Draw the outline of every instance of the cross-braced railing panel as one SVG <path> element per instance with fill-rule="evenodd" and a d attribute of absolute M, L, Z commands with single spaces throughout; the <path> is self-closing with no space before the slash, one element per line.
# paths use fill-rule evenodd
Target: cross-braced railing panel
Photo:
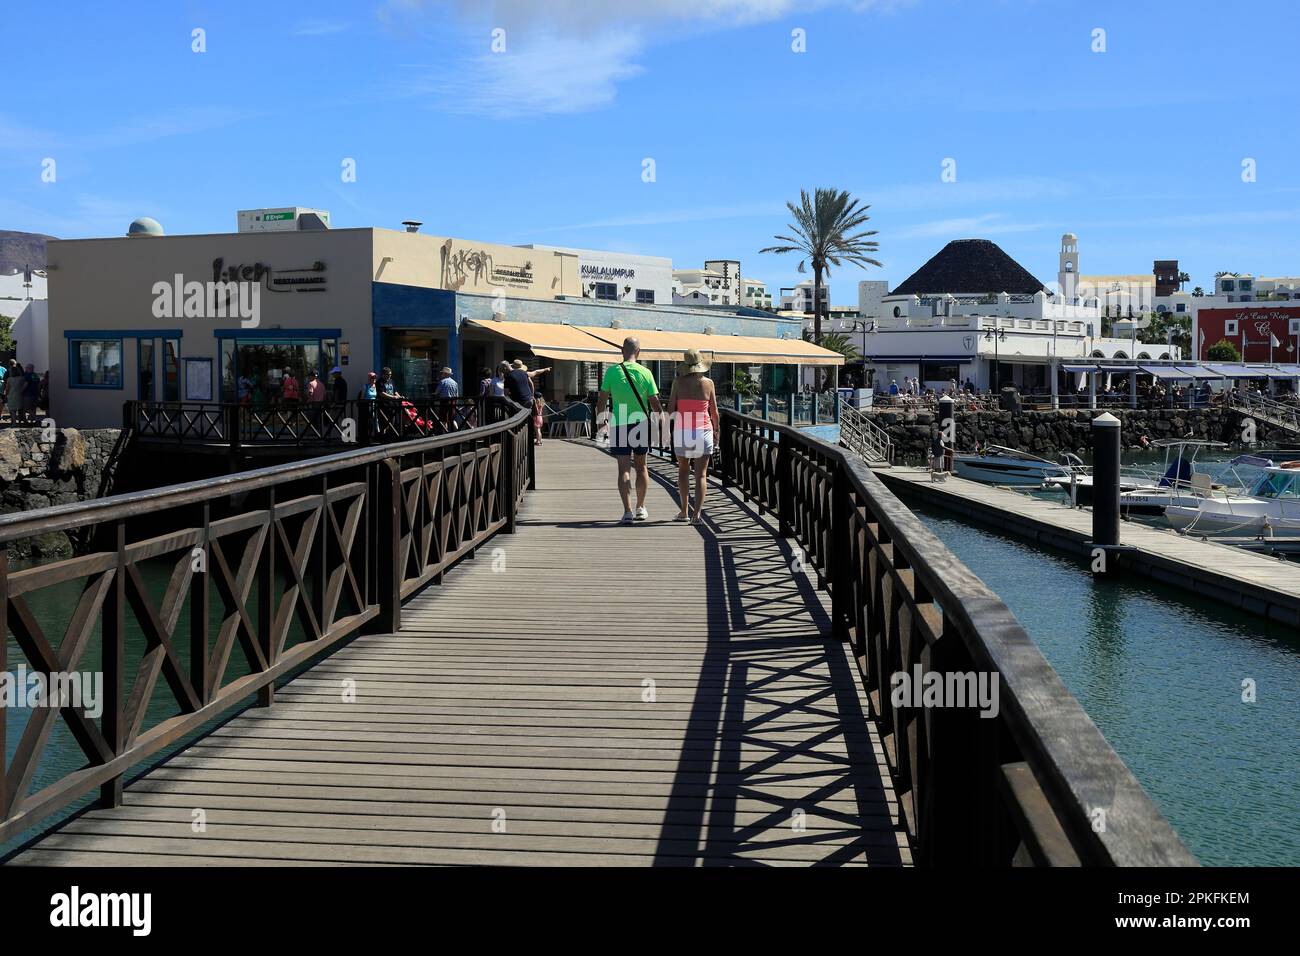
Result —
<path fill-rule="evenodd" d="M 102 713 L 94 717 L 74 694 L 52 706 L 0 707 L 0 739 L 19 722 L 12 754 L 0 749 L 0 840 L 5 840 L 95 789 L 111 804 L 120 801 L 123 774 L 129 767 L 180 741 L 217 714 L 257 693 L 264 704 L 272 698 L 276 679 L 364 627 L 400 629 L 402 598 L 445 572 L 501 530 L 513 530 L 515 512 L 531 478 L 531 411 L 514 407 L 514 414 L 440 436 L 369 447 L 235 476 L 0 517 L 0 672 L 20 666 L 48 678 L 90 671 L 103 677 Z M 41 566 L 10 569 L 7 543 L 44 533 L 79 529 L 87 553 Z M 52 735 L 60 724 L 73 737 L 86 762 L 78 768 L 51 768 L 41 764 Z M 63 606 L 67 623 L 52 624 L 33 602 Z M 292 415 L 259 420 L 268 433 L 297 426 Z M 19 659 L 10 661 L 10 634 Z"/>
<path fill-rule="evenodd" d="M 722 479 L 777 519 L 781 533 L 793 537 L 832 601 L 832 627 L 853 649 L 899 796 L 901 815 L 920 861 L 935 864 L 1195 864 L 1189 853 L 1004 604 L 907 509 L 855 455 L 794 429 L 728 410 L 722 410 Z M 919 685 L 955 677 L 996 682 L 998 711 L 981 706 L 933 706 L 913 695 L 893 693 L 902 674 Z"/>

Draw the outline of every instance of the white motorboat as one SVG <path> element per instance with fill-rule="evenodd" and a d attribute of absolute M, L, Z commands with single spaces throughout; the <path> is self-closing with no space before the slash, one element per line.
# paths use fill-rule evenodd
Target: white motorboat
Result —
<path fill-rule="evenodd" d="M 1266 467 L 1247 493 L 1226 493 L 1202 497 L 1193 505 L 1169 505 L 1165 511 L 1165 519 L 1176 528 L 1191 534 L 1219 535 L 1223 534 L 1248 535 L 1264 538 L 1281 537 L 1300 537 L 1300 461 L 1288 461 Z"/>
<path fill-rule="evenodd" d="M 1002 446 L 990 445 L 981 453 L 956 454 L 953 459 L 953 471 L 959 477 L 991 484 L 1041 487 L 1046 478 L 1068 477 L 1067 467 L 1030 454 Z"/>
<path fill-rule="evenodd" d="M 1194 507 L 1205 495 L 1225 490 L 1225 486 L 1215 483 L 1209 474 L 1197 470 L 1195 462 L 1198 455 L 1207 448 L 1220 449 L 1229 447 L 1222 442 L 1175 439 L 1156 441 L 1153 447 L 1165 448 L 1165 466 L 1160 476 L 1150 475 L 1145 485 L 1121 491 L 1121 512 L 1126 515 L 1161 516 L 1170 505 Z"/>

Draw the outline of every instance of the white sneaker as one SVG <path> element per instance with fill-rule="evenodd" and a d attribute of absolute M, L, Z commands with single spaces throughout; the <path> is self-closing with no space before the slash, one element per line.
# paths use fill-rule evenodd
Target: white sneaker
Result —
<path fill-rule="evenodd" d="M 621 519 L 620 524 L 631 524 L 634 520 L 634 515 L 632 511 L 626 511 Z"/>
<path fill-rule="evenodd" d="M 649 516 L 647 509 L 643 506 L 636 508 L 634 516 L 634 521 L 644 521 L 648 520 Z"/>

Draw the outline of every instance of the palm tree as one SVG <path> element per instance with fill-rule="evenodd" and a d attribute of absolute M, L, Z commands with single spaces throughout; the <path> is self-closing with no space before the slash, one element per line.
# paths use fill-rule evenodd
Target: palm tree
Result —
<path fill-rule="evenodd" d="M 869 206 L 861 205 L 844 190 L 817 188 L 812 197 L 803 189 L 799 206 L 787 201 L 787 206 L 794 220 L 789 227 L 794 236 L 775 235 L 784 244 L 760 249 L 760 253 L 801 253 L 797 271 L 804 274 L 806 262 L 811 261 L 814 277 L 814 343 L 821 343 L 822 297 L 822 274 L 830 275 L 830 266 L 839 267 L 845 262 L 861 266 L 881 266 L 879 262 L 868 256 L 878 250 L 878 242 L 866 238 L 877 234 L 875 230 L 853 232 L 870 219 L 866 212 Z"/>
<path fill-rule="evenodd" d="M 1190 275 L 1186 272 L 1180 271 L 1177 277 L 1178 284 L 1180 292 L 1185 285 L 1185 284 L 1191 281 Z"/>
<path fill-rule="evenodd" d="M 1201 286 L 1196 286 L 1192 291 L 1191 295 L 1194 297 L 1204 297 L 1204 292 Z"/>

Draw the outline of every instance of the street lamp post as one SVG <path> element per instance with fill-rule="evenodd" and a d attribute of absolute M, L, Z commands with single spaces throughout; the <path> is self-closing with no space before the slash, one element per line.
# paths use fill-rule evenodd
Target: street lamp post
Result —
<path fill-rule="evenodd" d="M 995 393 L 1000 386 L 1000 373 L 999 342 L 1006 339 L 1006 333 L 1004 329 L 997 328 L 987 330 L 984 337 L 986 341 L 990 340 L 994 343 L 995 349 L 995 358 L 993 378 L 993 387 L 989 390 Z"/>

